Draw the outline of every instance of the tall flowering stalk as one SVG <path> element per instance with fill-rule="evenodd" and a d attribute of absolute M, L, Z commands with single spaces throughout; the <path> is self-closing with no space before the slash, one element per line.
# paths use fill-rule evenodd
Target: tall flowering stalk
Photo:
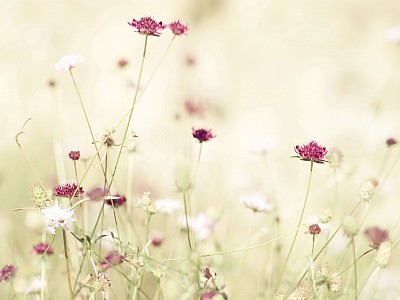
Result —
<path fill-rule="evenodd" d="M 298 145 L 295 148 L 295 152 L 299 155 L 293 156 L 305 161 L 310 161 L 310 168 L 309 173 L 306 193 L 302 209 L 298 223 L 297 228 L 298 229 L 300 228 L 303 218 L 309 195 L 311 184 L 312 174 L 313 168 L 313 164 L 316 163 L 320 164 L 326 162 L 324 159 L 328 151 L 327 151 L 326 147 L 320 146 L 316 141 L 312 141 L 307 144 L 302 146 Z M 298 234 L 298 230 L 297 230 L 294 237 L 288 254 L 286 258 L 281 272 L 278 278 L 278 280 L 274 291 L 274 295 L 276 293 L 288 262 L 294 247 Z"/>

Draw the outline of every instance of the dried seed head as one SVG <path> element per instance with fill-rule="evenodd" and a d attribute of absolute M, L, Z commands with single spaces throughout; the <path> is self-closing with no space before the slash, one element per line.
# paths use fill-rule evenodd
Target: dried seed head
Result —
<path fill-rule="evenodd" d="M 333 273 L 333 275 L 332 280 L 331 278 L 328 284 L 328 287 L 330 291 L 335 293 L 339 292 L 342 285 L 342 277 L 336 273 Z"/>
<path fill-rule="evenodd" d="M 392 246 L 390 241 L 386 241 L 381 243 L 376 256 L 376 259 L 375 259 L 379 267 L 382 268 L 386 267 L 389 264 L 391 256 L 392 250 Z"/>
<path fill-rule="evenodd" d="M 296 288 L 287 298 L 287 300 L 307 300 L 311 299 L 311 289 L 308 287 L 303 285 Z"/>
<path fill-rule="evenodd" d="M 31 196 L 32 200 L 36 206 L 37 205 L 40 208 L 42 208 L 51 203 L 51 201 L 48 196 L 47 192 L 45 191 L 41 185 L 37 184 L 35 184 L 32 189 Z"/>
<path fill-rule="evenodd" d="M 347 237 L 352 237 L 356 235 L 358 233 L 359 229 L 359 227 L 354 217 L 350 216 L 346 216 L 343 220 L 343 228 L 345 235 L 349 236 Z"/>
<path fill-rule="evenodd" d="M 378 181 L 375 179 L 371 178 L 366 180 L 361 184 L 361 186 L 359 192 L 360 199 L 364 201 L 369 202 L 371 199 L 378 184 Z"/>

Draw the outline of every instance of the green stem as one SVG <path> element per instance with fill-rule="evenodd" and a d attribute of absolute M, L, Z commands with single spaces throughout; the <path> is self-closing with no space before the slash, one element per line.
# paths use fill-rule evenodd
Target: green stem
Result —
<path fill-rule="evenodd" d="M 146 54 L 147 47 L 148 35 L 145 35 L 145 40 L 142 58 L 139 75 L 137 83 L 137 85 L 129 115 L 128 121 L 125 130 L 123 138 L 118 154 L 116 162 L 108 188 L 110 189 L 115 177 L 116 172 L 120 159 L 123 147 L 125 146 L 125 143 L 129 129 L 132 118 L 133 113 L 137 100 L 138 93 L 141 80 L 142 76 L 144 63 Z"/>
<path fill-rule="evenodd" d="M 190 234 L 190 229 L 188 219 L 188 205 L 187 201 L 188 201 L 186 194 L 187 196 L 187 192 L 185 190 L 183 193 L 184 208 L 185 214 L 186 227 L 188 243 L 189 244 L 190 252 L 194 251 L 193 250 Z"/>
<path fill-rule="evenodd" d="M 358 282 L 357 281 L 357 275 L 356 254 L 356 249 L 354 240 L 354 236 L 352 239 L 353 256 L 354 268 L 354 280 L 355 296 L 355 300 L 359 299 L 358 298 L 357 287 Z"/>
<path fill-rule="evenodd" d="M 299 229 L 301 225 L 305 210 L 308 198 L 311 185 L 312 172 L 313 168 L 313 161 L 311 161 L 309 174 L 307 188 L 306 195 L 304 201 L 303 207 L 301 213 L 298 223 L 297 228 Z M 298 235 L 298 231 L 296 231 L 294 238 L 291 245 L 290 249 L 283 266 L 282 270 L 280 274 L 273 294 L 275 294 L 277 291 L 284 272 L 292 252 Z"/>
<path fill-rule="evenodd" d="M 64 228 L 62 231 L 63 233 L 63 237 L 64 251 L 66 267 L 67 274 L 68 286 L 70 298 L 71 300 L 74 298 L 71 281 L 70 274 L 70 267 L 69 262 L 68 249 L 66 235 Z"/>

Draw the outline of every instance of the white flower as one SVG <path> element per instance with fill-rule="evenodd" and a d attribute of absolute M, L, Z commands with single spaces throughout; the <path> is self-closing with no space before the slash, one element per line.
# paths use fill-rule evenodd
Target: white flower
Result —
<path fill-rule="evenodd" d="M 53 234 L 57 233 L 56 232 L 56 228 L 58 227 L 62 227 L 67 230 L 69 230 L 67 226 L 69 222 L 76 221 L 74 217 L 74 212 L 70 208 L 64 209 L 58 204 L 57 199 L 54 204 L 54 206 L 50 206 L 46 207 L 43 209 L 41 211 L 47 223 L 47 231 Z"/>
<path fill-rule="evenodd" d="M 272 210 L 272 206 L 268 203 L 267 203 L 266 199 L 262 194 L 258 192 L 255 192 L 250 194 L 241 196 L 240 200 L 247 208 L 251 209 L 255 212 L 268 212 Z"/>
<path fill-rule="evenodd" d="M 204 213 L 200 213 L 195 217 L 188 217 L 188 224 L 190 228 L 194 232 L 196 239 L 201 241 L 205 239 L 213 232 L 215 223 L 213 219 Z M 185 217 L 181 217 L 179 221 L 179 223 L 182 228 L 186 228 L 186 222 Z"/>
<path fill-rule="evenodd" d="M 249 146 L 249 150 L 254 153 L 257 154 L 265 154 L 270 152 L 276 148 L 278 144 L 278 141 L 270 138 L 260 138 L 252 141 Z"/>
<path fill-rule="evenodd" d="M 39 277 L 33 277 L 29 282 L 26 287 L 25 292 L 27 294 L 29 294 L 37 292 L 47 285 L 47 284 L 46 280 L 43 280 Z"/>
<path fill-rule="evenodd" d="M 84 61 L 82 57 L 80 55 L 76 55 L 72 54 L 71 55 L 67 55 L 61 58 L 55 65 L 56 70 L 64 70 L 68 71 L 74 67 L 78 65 L 77 64 L 82 62 Z"/>
<path fill-rule="evenodd" d="M 171 199 L 160 199 L 155 201 L 154 200 L 154 205 L 155 205 L 159 213 L 172 214 L 177 211 L 182 209 L 182 205 L 179 201 Z"/>

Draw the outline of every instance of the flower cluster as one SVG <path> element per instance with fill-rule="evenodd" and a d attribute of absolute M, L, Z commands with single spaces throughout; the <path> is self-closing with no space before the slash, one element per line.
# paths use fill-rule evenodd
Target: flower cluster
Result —
<path fill-rule="evenodd" d="M 40 255 L 46 254 L 49 255 L 53 255 L 54 253 L 54 251 L 52 247 L 51 248 L 47 242 L 41 242 L 33 246 L 33 250 L 31 251 L 35 254 Z"/>
<path fill-rule="evenodd" d="M 113 250 L 108 253 L 104 260 L 100 262 L 103 272 L 112 266 L 113 266 L 121 264 L 124 260 L 125 256 L 120 253 L 119 251 L 115 250 Z"/>
<path fill-rule="evenodd" d="M 0 283 L 4 283 L 9 281 L 10 280 L 15 277 L 16 271 L 16 267 L 12 265 L 5 265 L 0 271 Z"/>
<path fill-rule="evenodd" d="M 181 21 L 176 21 L 172 22 L 167 25 L 160 21 L 157 21 L 150 17 L 143 17 L 139 20 L 132 19 L 132 22 L 128 22 L 129 26 L 136 28 L 138 33 L 143 35 L 152 36 L 160 36 L 162 30 L 163 30 L 167 27 L 176 35 L 180 36 L 186 34 L 188 30 L 188 27 L 180 22 Z"/>
<path fill-rule="evenodd" d="M 80 156 L 80 151 L 70 151 L 68 154 L 69 158 L 74 161 L 79 160 Z"/>
<path fill-rule="evenodd" d="M 211 129 L 207 129 L 201 128 L 198 129 L 192 128 L 192 136 L 200 142 L 200 143 L 208 141 L 213 138 L 216 137 L 212 132 Z"/>
<path fill-rule="evenodd" d="M 61 227 L 66 230 L 69 230 L 68 226 L 70 222 L 76 221 L 73 210 L 69 209 L 71 208 L 64 209 L 59 205 L 57 201 L 55 201 L 54 205 L 43 208 L 41 211 L 45 220 L 47 224 L 47 231 L 53 234 L 57 233 L 56 232 L 56 227 Z"/>
<path fill-rule="evenodd" d="M 94 292 L 103 292 L 107 290 L 111 285 L 111 283 L 109 279 L 106 275 L 99 272 L 97 275 L 91 274 L 90 285 L 92 288 Z"/>
<path fill-rule="evenodd" d="M 107 204 L 114 207 L 119 207 L 125 205 L 127 200 L 125 196 L 124 195 L 116 194 L 114 196 L 113 194 L 113 199 L 106 199 L 105 202 Z"/>
<path fill-rule="evenodd" d="M 311 141 L 311 142 L 307 144 L 302 146 L 298 145 L 295 148 L 295 152 L 300 156 L 295 156 L 302 160 L 315 162 L 318 163 L 322 163 L 326 162 L 324 159 L 328 151 L 327 151 L 326 147 L 320 146 L 317 142 L 313 141 Z"/>
<path fill-rule="evenodd" d="M 77 197 L 82 194 L 84 193 L 83 188 L 81 187 L 78 188 L 78 187 L 77 183 L 73 182 L 68 182 L 61 184 L 55 188 L 55 196 L 58 197 L 64 197 L 68 198 Z"/>

